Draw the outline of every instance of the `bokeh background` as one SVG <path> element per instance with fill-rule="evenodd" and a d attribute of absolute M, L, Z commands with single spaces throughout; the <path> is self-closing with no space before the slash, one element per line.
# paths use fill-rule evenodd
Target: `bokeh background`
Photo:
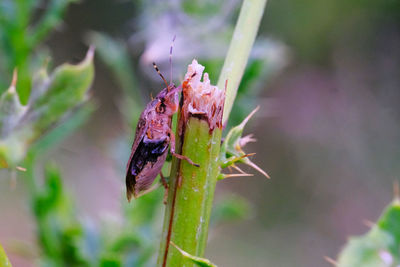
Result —
<path fill-rule="evenodd" d="M 258 104 L 261 108 L 246 128 L 246 133 L 253 133 L 258 142 L 246 146 L 246 152 L 257 152 L 254 161 L 269 173 L 272 179 L 268 180 L 256 173 L 254 177 L 233 178 L 218 182 L 216 200 L 234 194 L 248 201 L 249 210 L 244 219 L 218 224 L 211 229 L 206 256 L 219 266 L 330 266 L 323 256 L 335 257 L 350 235 L 359 235 L 369 230 L 364 221 L 375 221 L 393 196 L 392 188 L 400 173 L 400 2 L 396 0 L 377 1 L 319 0 L 269 0 L 252 56 L 249 82 L 243 85 L 229 124 L 235 125 Z M 129 151 L 136 113 L 126 114 L 139 108 L 161 89 L 162 83 L 151 67 L 151 62 L 156 61 L 167 77 L 169 49 L 172 37 L 177 35 L 173 53 L 174 79 L 177 83 L 184 75 L 186 66 L 197 57 L 205 66 L 215 84 L 228 45 L 231 32 L 237 17 L 240 1 L 131 1 L 83 0 L 68 6 L 62 24 L 51 32 L 43 45 L 52 57 L 51 65 L 56 66 L 65 61 L 75 63 L 83 59 L 89 43 L 97 46 L 95 65 L 96 72 L 91 94 L 97 108 L 88 121 L 60 145 L 50 150 L 42 159 L 43 163 L 52 160 L 60 167 L 66 189 L 78 208 L 80 218 L 89 224 L 100 224 L 104 218 L 120 218 L 120 204 L 124 197 L 124 170 Z M 6 249 L 13 247 L 16 241 L 35 247 L 35 228 L 23 183 L 19 181 L 14 189 L 10 186 L 10 173 L 0 170 L 0 239 Z M 9 256 L 15 266 L 34 266 L 28 256 L 10 252 Z M 127 53 L 119 69 L 113 62 L 121 50 Z M 111 38 L 119 47 L 113 47 L 105 38 Z M 136 97 L 133 102 L 126 102 L 127 95 Z M 161 208 L 159 219 L 161 225 L 163 212 Z"/>

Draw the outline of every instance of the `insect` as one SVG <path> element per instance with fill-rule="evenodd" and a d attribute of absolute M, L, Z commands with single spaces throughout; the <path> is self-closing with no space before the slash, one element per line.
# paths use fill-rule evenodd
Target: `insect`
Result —
<path fill-rule="evenodd" d="M 185 160 L 195 166 L 199 166 L 186 157 L 175 153 L 175 138 L 171 129 L 172 117 L 178 110 L 179 100 L 179 94 L 181 90 L 181 86 L 176 87 L 172 82 L 172 44 L 170 50 L 170 61 L 171 75 L 169 85 L 159 70 L 156 64 L 152 63 L 155 69 L 167 86 L 151 101 L 147 104 L 140 117 L 136 129 L 135 136 L 126 170 L 126 180 L 127 198 L 129 202 L 133 196 L 137 197 L 148 191 L 159 173 L 162 179 L 161 169 L 166 159 L 169 147 L 172 155 L 180 159 Z"/>

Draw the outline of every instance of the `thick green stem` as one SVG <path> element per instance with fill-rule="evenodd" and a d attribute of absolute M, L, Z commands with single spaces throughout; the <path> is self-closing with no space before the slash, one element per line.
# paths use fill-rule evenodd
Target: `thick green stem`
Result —
<path fill-rule="evenodd" d="M 176 146 L 181 148 L 181 153 L 200 165 L 200 167 L 196 167 L 189 164 L 185 161 L 173 160 L 169 188 L 168 200 L 166 209 L 161 247 L 158 262 L 158 266 L 193 266 L 192 262 L 183 258 L 180 252 L 169 244 L 172 241 L 187 252 L 193 255 L 203 256 L 206 245 L 208 233 L 208 226 L 211 212 L 212 204 L 217 178 L 219 172 L 218 159 L 220 147 L 221 133 L 221 129 L 217 128 L 211 131 L 207 121 L 192 117 L 188 121 L 183 138 L 183 145 L 178 135 Z"/>
<path fill-rule="evenodd" d="M 178 250 L 171 245 L 171 241 L 183 250 L 192 255 L 202 257 L 207 243 L 208 228 L 217 177 L 220 171 L 218 163 L 222 130 L 220 117 L 218 127 L 209 124 L 211 118 L 205 119 L 200 116 L 194 117 L 188 116 L 186 121 L 182 121 L 183 129 L 178 128 L 176 147 L 176 152 L 189 158 L 201 167 L 195 167 L 186 162 L 173 158 L 169 183 L 169 190 L 158 261 L 158 266 L 193 266 L 192 262 L 184 258 Z M 266 0 L 244 0 L 236 27 L 218 84 L 218 88 L 223 89 L 227 79 L 228 83 L 223 122 L 227 120 L 235 98 L 237 89 L 243 74 L 258 28 L 266 2 Z M 188 101 L 185 97 L 184 101 Z"/>
<path fill-rule="evenodd" d="M 255 40 L 259 26 L 267 0 L 244 0 L 240 12 L 233 36 L 217 85 L 220 89 L 224 88 L 226 80 L 228 81 L 226 95 L 226 99 L 224 108 L 223 123 L 224 125 L 227 121 L 231 110 L 248 60 L 250 52 Z"/>

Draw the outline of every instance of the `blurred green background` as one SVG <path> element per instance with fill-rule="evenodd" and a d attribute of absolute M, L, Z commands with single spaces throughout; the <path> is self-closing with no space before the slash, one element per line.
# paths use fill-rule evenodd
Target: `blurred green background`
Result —
<path fill-rule="evenodd" d="M 206 256 L 219 266 L 330 266 L 323 256 L 335 257 L 349 236 L 361 234 L 369 229 L 362 221 L 376 221 L 383 208 L 392 198 L 392 186 L 400 172 L 400 2 L 396 0 L 377 1 L 313 0 L 269 0 L 257 41 L 230 122 L 236 124 L 257 105 L 261 107 L 245 132 L 254 134 L 258 142 L 247 145 L 246 152 L 257 152 L 253 160 L 269 173 L 272 179 L 268 180 L 258 174 L 253 177 L 234 178 L 221 181 L 217 186 L 216 201 L 234 193 L 249 201 L 250 208 L 245 219 L 216 224 L 211 230 Z M 151 62 L 156 61 L 164 74 L 168 77 L 168 60 L 170 43 L 173 36 L 177 36 L 173 53 L 175 83 L 182 79 L 186 68 L 193 58 L 198 58 L 215 83 L 228 45 L 233 25 L 236 20 L 240 1 L 123 1 L 87 0 L 71 3 L 67 7 L 61 24 L 51 30 L 40 46 L 52 59 L 50 65 L 57 66 L 64 62 L 78 63 L 84 56 L 89 44 L 96 44 L 95 79 L 91 89 L 92 101 L 97 108 L 83 125 L 60 144 L 40 158 L 40 162 L 54 161 L 59 167 L 66 190 L 78 209 L 78 218 L 94 228 L 106 220 L 121 220 L 121 203 L 124 199 L 124 173 L 136 118 L 143 105 L 161 89 L 162 83 L 151 67 Z M 0 239 L 14 266 L 33 266 L 33 260 L 38 254 L 35 243 L 35 224 L 30 212 L 26 186 L 17 176 L 16 188 L 10 187 L 10 171 L 0 170 Z M 11 80 L 12 69 L 2 70 L 4 91 Z M 47 0 L 38 5 L 33 21 L 45 11 Z M 159 208 L 155 219 L 156 228 L 161 226 L 163 210 Z M 6 8 L 6 0 L 0 7 Z"/>

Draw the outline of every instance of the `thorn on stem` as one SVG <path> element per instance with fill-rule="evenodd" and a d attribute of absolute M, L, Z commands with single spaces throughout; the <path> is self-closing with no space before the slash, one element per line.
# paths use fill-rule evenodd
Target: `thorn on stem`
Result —
<path fill-rule="evenodd" d="M 239 126 L 239 127 L 244 128 L 244 127 L 253 115 L 259 110 L 260 106 L 257 106 L 242 122 Z"/>
<path fill-rule="evenodd" d="M 337 266 L 337 262 L 333 259 L 329 257 L 325 256 L 324 258 L 326 261 L 334 266 Z"/>
<path fill-rule="evenodd" d="M 231 166 L 238 171 L 240 173 L 245 174 L 245 172 L 237 166 L 234 164 Z"/>
<path fill-rule="evenodd" d="M 15 89 L 17 82 L 18 75 L 17 72 L 17 68 L 14 68 L 13 73 L 11 85 L 11 87 Z"/>
<path fill-rule="evenodd" d="M 254 176 L 253 174 L 243 173 L 238 173 L 236 174 L 227 174 L 223 175 L 223 176 L 220 180 L 228 178 L 237 177 L 247 177 Z"/>
<path fill-rule="evenodd" d="M 249 161 L 245 164 L 247 164 L 262 174 L 267 178 L 270 179 L 270 176 L 263 170 L 255 164 L 253 162 Z"/>

